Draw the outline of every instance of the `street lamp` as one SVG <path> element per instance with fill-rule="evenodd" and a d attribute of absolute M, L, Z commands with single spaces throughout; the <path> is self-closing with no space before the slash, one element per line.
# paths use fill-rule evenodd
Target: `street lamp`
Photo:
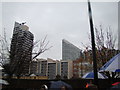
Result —
<path fill-rule="evenodd" d="M 97 67 L 96 54 L 95 44 L 94 31 L 93 22 L 92 17 L 92 13 L 91 8 L 90 1 L 88 0 L 88 8 L 89 20 L 91 33 L 91 37 L 92 51 L 93 62 L 94 76 L 94 84 L 97 85 L 98 85 L 98 80 Z"/>

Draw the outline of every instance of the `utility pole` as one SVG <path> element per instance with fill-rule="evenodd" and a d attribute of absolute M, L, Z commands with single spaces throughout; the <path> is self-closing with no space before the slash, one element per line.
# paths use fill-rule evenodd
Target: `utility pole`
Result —
<path fill-rule="evenodd" d="M 94 73 L 94 84 L 97 85 L 98 85 L 98 80 L 97 67 L 96 54 L 95 44 L 94 31 L 93 23 L 92 16 L 92 12 L 91 8 L 90 1 L 88 0 L 88 8 L 89 20 L 91 33 L 91 39 L 92 49 L 93 63 L 93 67 L 94 71 L 93 69 Z"/>

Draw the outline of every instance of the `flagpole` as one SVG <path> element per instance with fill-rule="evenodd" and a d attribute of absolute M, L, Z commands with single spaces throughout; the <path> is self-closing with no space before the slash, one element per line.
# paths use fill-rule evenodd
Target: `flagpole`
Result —
<path fill-rule="evenodd" d="M 90 25 L 91 37 L 92 50 L 93 64 L 94 78 L 94 84 L 97 85 L 98 85 L 98 80 L 97 67 L 96 54 L 95 43 L 94 30 L 92 16 L 92 12 L 91 8 L 90 1 L 88 0 L 88 7 L 89 21 Z"/>

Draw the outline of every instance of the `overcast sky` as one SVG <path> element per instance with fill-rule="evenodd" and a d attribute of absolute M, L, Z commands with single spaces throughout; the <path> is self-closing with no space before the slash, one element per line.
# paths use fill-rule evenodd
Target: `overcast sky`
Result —
<path fill-rule="evenodd" d="M 49 58 L 56 59 L 60 60 L 62 56 L 62 39 L 66 39 L 67 40 L 79 48 L 83 49 L 82 43 L 86 44 L 89 43 L 88 37 L 88 33 L 90 33 L 89 26 L 88 16 L 87 7 L 87 3 L 85 2 L 39 2 L 40 3 L 32 2 L 6 2 L 2 3 L 2 29 L 5 28 L 7 33 L 8 38 L 11 38 L 15 21 L 20 22 L 28 22 L 25 24 L 29 26 L 29 31 L 30 31 L 34 34 L 35 40 L 38 40 L 43 39 L 47 34 L 47 41 L 50 41 L 49 46 L 54 46 L 48 51 L 47 51 L 40 56 L 40 58 Z M 94 25 L 98 25 L 102 24 L 104 28 L 111 26 L 113 31 L 115 35 L 117 35 L 118 25 L 118 9 L 117 2 L 93 2 L 91 3 L 92 7 L 92 11 L 94 23 Z"/>

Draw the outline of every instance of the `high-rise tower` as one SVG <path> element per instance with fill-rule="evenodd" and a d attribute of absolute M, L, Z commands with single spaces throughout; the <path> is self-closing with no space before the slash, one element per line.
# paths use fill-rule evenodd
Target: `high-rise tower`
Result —
<path fill-rule="evenodd" d="M 75 60 L 81 57 L 82 53 L 82 51 L 80 49 L 69 42 L 67 40 L 63 39 L 62 42 L 62 60 Z"/>
<path fill-rule="evenodd" d="M 12 72 L 17 75 L 18 73 L 18 75 L 20 74 L 25 75 L 23 74 L 28 74 L 29 70 L 29 64 L 32 59 L 32 54 L 33 42 L 33 38 L 34 38 L 32 33 L 29 31 L 29 27 L 23 24 L 24 23 L 20 24 L 16 22 L 15 22 L 13 34 L 11 43 L 10 52 L 10 66 L 11 66 L 10 68 Z"/>

